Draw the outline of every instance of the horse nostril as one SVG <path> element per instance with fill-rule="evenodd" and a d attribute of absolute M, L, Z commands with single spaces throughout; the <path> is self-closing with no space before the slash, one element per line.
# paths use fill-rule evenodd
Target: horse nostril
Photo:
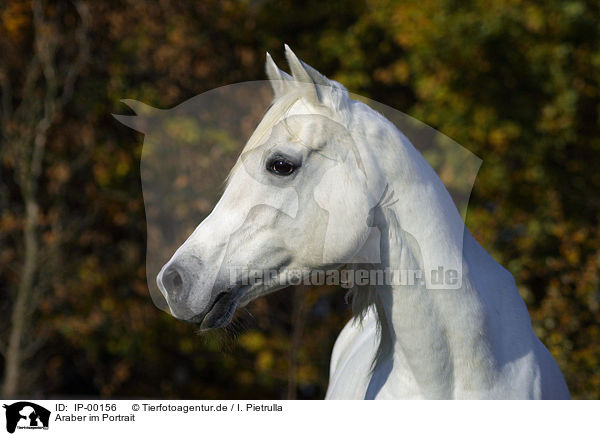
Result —
<path fill-rule="evenodd" d="M 176 294 L 180 292 L 183 286 L 183 280 L 181 276 L 178 271 L 174 268 L 170 268 L 164 273 L 163 283 L 165 287 L 168 292 Z"/>

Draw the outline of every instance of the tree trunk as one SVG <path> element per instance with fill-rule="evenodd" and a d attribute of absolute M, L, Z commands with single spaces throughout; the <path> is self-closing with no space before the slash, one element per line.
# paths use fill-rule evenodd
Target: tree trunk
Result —
<path fill-rule="evenodd" d="M 35 278 L 40 276 L 39 253 L 42 243 L 38 238 L 39 219 L 38 188 L 45 156 L 49 130 L 57 115 L 72 98 L 76 80 L 89 57 L 89 47 L 87 33 L 90 15 L 86 4 L 79 2 L 73 3 L 82 22 L 73 29 L 73 37 L 77 55 L 69 62 L 60 61 L 61 50 L 66 42 L 73 43 L 62 34 L 67 29 L 60 27 L 61 20 L 46 14 L 47 5 L 41 0 L 32 0 L 31 7 L 33 22 L 33 54 L 20 96 L 20 102 L 16 109 L 11 108 L 12 87 L 6 66 L 0 61 L 0 89 L 2 93 L 2 113 L 0 129 L 4 150 L 11 149 L 16 159 L 15 173 L 25 207 L 23 238 L 24 250 L 23 267 L 13 305 L 8 343 L 4 351 L 5 367 L 1 393 L 3 397 L 13 397 L 23 391 L 21 369 L 25 359 L 35 349 L 29 336 L 32 323 L 31 315 L 34 311 L 40 285 Z M 12 124 L 19 127 L 19 131 L 7 128 Z"/>
<path fill-rule="evenodd" d="M 5 375 L 2 387 L 2 398 L 15 397 L 19 392 L 19 386 L 21 363 L 23 348 L 23 339 L 29 327 L 28 304 L 33 293 L 34 278 L 37 267 L 38 251 L 37 229 L 38 225 L 38 205 L 34 198 L 27 198 L 26 203 L 24 237 L 25 252 L 24 257 L 24 265 L 12 313 L 10 336 L 5 355 Z"/>

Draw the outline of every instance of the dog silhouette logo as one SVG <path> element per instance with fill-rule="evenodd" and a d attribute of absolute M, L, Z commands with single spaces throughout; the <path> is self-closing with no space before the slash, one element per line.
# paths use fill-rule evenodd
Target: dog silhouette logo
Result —
<path fill-rule="evenodd" d="M 6 417 L 6 428 L 9 433 L 14 433 L 16 429 L 48 429 L 50 416 L 51 412 L 43 407 L 31 402 L 22 401 L 8 405 L 4 405 Z"/>

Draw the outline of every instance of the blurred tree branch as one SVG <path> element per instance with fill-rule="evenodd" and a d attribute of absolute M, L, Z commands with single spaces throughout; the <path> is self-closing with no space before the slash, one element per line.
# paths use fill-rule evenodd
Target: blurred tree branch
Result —
<path fill-rule="evenodd" d="M 3 152 L 14 165 L 15 181 L 19 188 L 24 207 L 23 240 L 23 265 L 13 300 L 8 340 L 5 351 L 5 368 L 2 390 L 2 397 L 13 397 L 19 393 L 20 372 L 23 360 L 33 355 L 44 339 L 39 338 L 35 341 L 28 337 L 31 324 L 31 315 L 35 311 L 40 294 L 44 289 L 36 279 L 40 272 L 40 255 L 41 243 L 39 234 L 40 208 L 38 189 L 42 173 L 49 131 L 58 115 L 72 98 L 76 81 L 89 56 L 89 44 L 87 35 L 90 19 L 88 7 L 84 2 L 74 2 L 79 21 L 74 31 L 74 43 L 69 37 L 69 32 L 62 27 L 61 18 L 66 6 L 61 3 L 50 9 L 42 0 L 33 0 L 31 4 L 32 12 L 32 56 L 27 67 L 22 87 L 18 96 L 12 94 L 13 83 L 19 80 L 11 80 L 9 66 L 0 60 L 0 84 L 2 92 L 2 134 Z M 67 45 L 74 44 L 76 54 L 73 59 L 66 60 L 61 52 Z M 19 101 L 14 109 L 12 104 L 15 100 Z"/>

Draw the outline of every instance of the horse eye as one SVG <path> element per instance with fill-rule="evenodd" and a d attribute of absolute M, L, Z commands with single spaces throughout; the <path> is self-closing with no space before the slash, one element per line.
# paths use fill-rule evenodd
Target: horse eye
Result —
<path fill-rule="evenodd" d="M 292 174 L 296 170 L 296 166 L 290 162 L 282 158 L 276 158 L 270 162 L 267 168 L 269 171 L 277 175 L 283 176 L 287 176 Z"/>

